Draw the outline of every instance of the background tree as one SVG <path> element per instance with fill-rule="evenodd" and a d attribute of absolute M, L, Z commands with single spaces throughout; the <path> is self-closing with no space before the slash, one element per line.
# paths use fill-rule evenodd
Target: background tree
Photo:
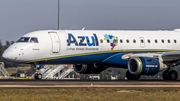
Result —
<path fill-rule="evenodd" d="M 3 62 L 2 54 L 4 50 L 4 48 L 2 47 L 4 47 L 0 39 L 0 62 Z"/>

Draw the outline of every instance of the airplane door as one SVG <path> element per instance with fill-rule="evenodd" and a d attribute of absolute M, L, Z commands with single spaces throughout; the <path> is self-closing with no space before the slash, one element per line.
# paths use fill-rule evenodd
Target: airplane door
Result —
<path fill-rule="evenodd" d="M 60 49 L 60 40 L 58 34 L 55 32 L 49 32 L 50 38 L 51 36 L 52 48 L 52 52 L 55 53 L 59 53 Z"/>
<path fill-rule="evenodd" d="M 143 48 L 145 47 L 145 42 L 143 37 L 138 38 L 140 39 L 140 47 Z"/>

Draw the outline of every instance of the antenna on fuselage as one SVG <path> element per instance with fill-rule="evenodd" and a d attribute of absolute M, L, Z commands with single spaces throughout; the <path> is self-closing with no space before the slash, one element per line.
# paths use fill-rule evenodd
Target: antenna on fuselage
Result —
<path fill-rule="evenodd" d="M 85 27 L 83 27 L 82 30 L 85 30 Z"/>

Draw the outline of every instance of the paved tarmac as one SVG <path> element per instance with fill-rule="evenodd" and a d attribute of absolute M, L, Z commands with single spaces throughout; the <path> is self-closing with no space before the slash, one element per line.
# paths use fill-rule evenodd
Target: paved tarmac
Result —
<path fill-rule="evenodd" d="M 66 88 L 73 87 L 120 87 L 124 88 L 128 87 L 133 88 L 138 87 L 136 88 L 157 87 L 180 87 L 180 81 L 159 81 L 155 80 L 137 81 L 128 81 L 124 80 L 108 81 L 90 80 L 84 80 L 86 81 L 78 80 L 0 80 L 0 88 L 58 88 L 63 87 L 61 88 L 68 87 Z"/>

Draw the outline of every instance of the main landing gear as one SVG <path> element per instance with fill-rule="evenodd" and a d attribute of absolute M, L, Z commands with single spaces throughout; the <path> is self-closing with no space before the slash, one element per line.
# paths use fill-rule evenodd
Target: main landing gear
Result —
<path fill-rule="evenodd" d="M 166 80 L 177 80 L 178 76 L 178 74 L 175 70 L 171 70 L 167 69 L 169 70 L 165 70 L 162 75 L 163 79 Z M 129 70 L 126 72 L 126 76 L 128 80 L 140 80 L 138 79 L 142 76 L 140 75 L 131 74 L 129 71 Z"/>
<path fill-rule="evenodd" d="M 178 73 L 174 70 L 165 70 L 162 75 L 164 80 L 177 80 L 178 76 Z"/>

